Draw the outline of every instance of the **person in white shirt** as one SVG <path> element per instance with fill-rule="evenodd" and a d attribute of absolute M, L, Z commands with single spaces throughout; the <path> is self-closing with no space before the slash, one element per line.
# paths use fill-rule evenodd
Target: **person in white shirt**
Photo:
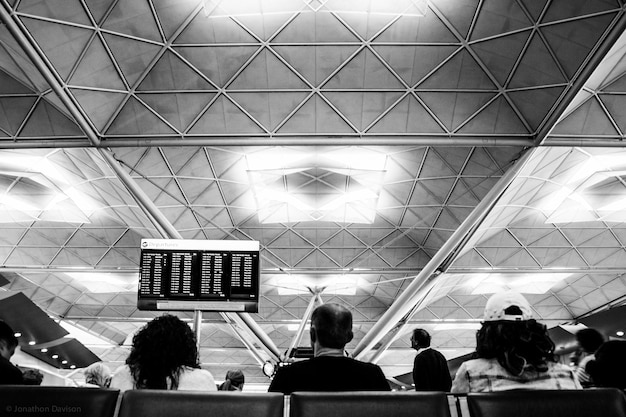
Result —
<path fill-rule="evenodd" d="M 533 319 L 532 310 L 529 303 L 521 294 L 514 292 L 505 292 L 493 295 L 487 302 L 481 329 L 476 333 L 477 345 L 474 359 L 462 363 L 456 374 L 451 389 L 453 393 L 498 391 L 516 389 L 582 389 L 573 369 L 566 365 L 558 363 L 554 354 L 555 345 L 548 335 L 546 326 Z"/>
<path fill-rule="evenodd" d="M 206 391 L 217 391 L 214 379 L 209 371 L 200 369 L 195 335 L 189 326 L 177 317 L 167 314 L 154 319 L 139 330 L 133 338 L 131 352 L 126 360 L 126 364 L 115 371 L 111 381 L 110 387 L 122 391 L 133 389 L 152 389 Z"/>

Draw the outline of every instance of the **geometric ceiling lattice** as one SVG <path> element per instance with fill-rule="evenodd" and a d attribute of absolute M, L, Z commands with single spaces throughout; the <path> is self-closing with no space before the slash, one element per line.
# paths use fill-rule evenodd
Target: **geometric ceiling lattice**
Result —
<path fill-rule="evenodd" d="M 344 302 L 354 314 L 355 337 L 348 350 L 376 332 L 377 346 L 391 345 L 392 352 L 381 356 L 381 364 L 389 377 L 410 371 L 414 354 L 408 343 L 409 329 L 420 325 L 432 331 L 435 345 L 451 358 L 473 350 L 474 333 L 490 291 L 514 287 L 528 294 L 537 317 L 553 326 L 624 302 L 626 229 L 623 215 L 626 175 L 621 148 L 626 137 L 624 8 L 616 1 L 441 0 L 356 4 L 334 1 L 314 3 L 302 0 L 210 4 L 202 0 L 130 0 L 92 1 L 30 0 L 4 3 L 7 13 L 0 28 L 0 199 L 3 231 L 0 241 L 0 265 L 7 271 L 5 288 L 22 294 L 51 316 L 73 323 L 97 339 L 92 349 L 113 368 L 124 362 L 133 332 L 158 313 L 135 308 L 140 239 L 172 236 L 202 240 L 258 240 L 261 248 L 261 299 L 259 312 L 250 316 L 281 352 L 287 350 L 317 286 L 324 302 Z M 203 315 L 200 359 L 219 379 L 229 367 L 242 367 L 251 382 L 267 383 L 249 346 L 265 359 L 262 344 L 243 326 L 207 312 Z M 387 320 L 397 298 L 432 277 L 435 284 L 417 311 L 406 310 L 407 324 L 401 331 L 370 331 Z M 191 323 L 192 313 L 176 313 Z M 465 230 L 467 218 L 478 220 Z"/>

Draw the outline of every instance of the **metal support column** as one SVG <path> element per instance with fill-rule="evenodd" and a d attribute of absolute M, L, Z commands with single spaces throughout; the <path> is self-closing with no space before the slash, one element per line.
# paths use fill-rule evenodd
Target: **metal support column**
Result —
<path fill-rule="evenodd" d="M 198 349 L 198 354 L 200 350 L 200 348 L 201 328 L 202 322 L 202 315 L 203 315 L 202 311 L 198 310 L 194 310 L 194 317 L 193 322 L 194 324 L 193 329 L 195 334 L 197 347 Z"/>
<path fill-rule="evenodd" d="M 262 367 L 269 358 L 269 356 L 263 357 L 258 349 L 250 342 L 249 338 L 244 334 L 235 321 L 230 321 L 230 319 L 227 323 L 231 329 L 236 335 L 252 355 L 261 367 Z"/>
<path fill-rule="evenodd" d="M 399 336 L 411 319 L 421 308 L 425 299 L 426 299 L 435 286 L 435 281 L 429 281 L 423 289 L 424 295 L 420 300 L 413 308 L 406 317 L 406 318 L 399 322 L 397 326 L 391 331 L 389 336 L 385 343 L 383 343 L 369 359 L 369 362 L 374 363 L 378 363 L 378 362 L 384 353 Z"/>
<path fill-rule="evenodd" d="M 478 226 L 532 155 L 537 148 L 531 148 L 524 153 L 515 163 L 499 180 L 439 250 L 424 267 L 411 283 L 393 303 L 358 344 L 351 355 L 358 359 L 362 359 L 373 347 L 377 343 L 402 320 L 427 293 L 426 288 L 429 281 L 435 279 L 433 275 L 440 267 L 459 247 L 468 235 Z"/>
<path fill-rule="evenodd" d="M 243 328 L 251 332 L 251 335 L 265 352 L 275 361 L 281 361 L 282 357 L 279 350 L 273 342 L 254 320 L 246 313 L 233 314 L 221 313 L 226 315 L 226 321 L 231 320 Z M 252 346 L 252 342 L 249 341 L 248 345 Z"/>
<path fill-rule="evenodd" d="M 306 328 L 306 325 L 314 309 L 319 298 L 319 293 L 324 290 L 317 288 L 313 289 L 309 288 L 309 291 L 313 294 L 302 318 L 296 333 L 285 355 L 287 359 L 291 357 L 291 354 L 295 348 L 299 345 L 303 335 Z"/>

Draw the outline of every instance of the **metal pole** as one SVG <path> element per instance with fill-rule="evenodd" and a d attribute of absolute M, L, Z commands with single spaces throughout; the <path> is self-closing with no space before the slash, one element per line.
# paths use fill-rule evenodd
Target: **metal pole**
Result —
<path fill-rule="evenodd" d="M 226 321 L 229 322 L 229 320 L 234 322 L 243 328 L 247 328 L 251 332 L 251 336 L 255 338 L 257 342 L 271 358 L 278 362 L 281 360 L 281 356 L 280 352 L 273 342 L 251 317 L 247 314 L 241 313 L 239 314 L 234 314 L 226 315 Z M 249 341 L 248 345 L 253 345 Z M 266 337 L 266 341 L 262 339 Z"/>
<path fill-rule="evenodd" d="M 314 308 L 317 300 L 318 295 L 314 292 L 302 318 L 296 333 L 286 353 L 286 358 L 290 358 L 293 350 L 297 347 L 301 340 L 307 323 Z"/>
<path fill-rule="evenodd" d="M 194 324 L 193 329 L 195 334 L 197 347 L 199 353 L 201 343 L 200 342 L 201 335 L 202 315 L 202 311 L 198 310 L 194 310 L 194 320 L 193 318 Z"/>
<path fill-rule="evenodd" d="M 259 352 L 249 340 L 241 332 L 236 324 L 232 322 L 228 322 L 229 326 L 237 336 L 259 364 L 259 365 L 263 366 L 267 359 L 262 357 Z"/>
<path fill-rule="evenodd" d="M 495 204 L 501 195 L 507 188 L 537 148 L 530 148 L 516 162 L 499 180 L 439 250 L 424 267 L 405 290 L 392 304 L 354 349 L 352 356 L 359 360 L 394 327 L 426 294 L 425 287 L 431 277 L 446 260 L 463 242 L 465 238 L 483 219 Z"/>
<path fill-rule="evenodd" d="M 391 333 L 386 342 L 381 345 L 374 353 L 369 360 L 372 363 L 378 363 L 378 362 L 383 354 L 399 336 L 402 331 L 416 313 L 418 311 L 419 311 L 424 301 L 428 296 L 431 292 L 435 286 L 435 280 L 430 280 L 423 289 L 424 295 L 407 316 L 390 333 Z"/>

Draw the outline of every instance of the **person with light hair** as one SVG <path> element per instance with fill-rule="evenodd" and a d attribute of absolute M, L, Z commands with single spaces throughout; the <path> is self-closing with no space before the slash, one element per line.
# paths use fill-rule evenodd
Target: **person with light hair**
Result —
<path fill-rule="evenodd" d="M 83 373 L 85 378 L 85 382 L 86 384 L 103 388 L 108 388 L 111 382 L 112 374 L 109 368 L 101 362 L 95 362 L 84 369 Z"/>
<path fill-rule="evenodd" d="M 486 304 L 482 326 L 476 334 L 477 343 L 474 359 L 462 363 L 457 372 L 452 385 L 451 392 L 456 393 L 498 391 L 516 389 L 578 389 L 582 388 L 573 371 L 569 366 L 558 363 L 554 352 L 555 346 L 548 334 L 546 326 L 537 322 L 533 317 L 531 306 L 521 294 L 514 292 L 505 292 L 492 295 Z"/>

